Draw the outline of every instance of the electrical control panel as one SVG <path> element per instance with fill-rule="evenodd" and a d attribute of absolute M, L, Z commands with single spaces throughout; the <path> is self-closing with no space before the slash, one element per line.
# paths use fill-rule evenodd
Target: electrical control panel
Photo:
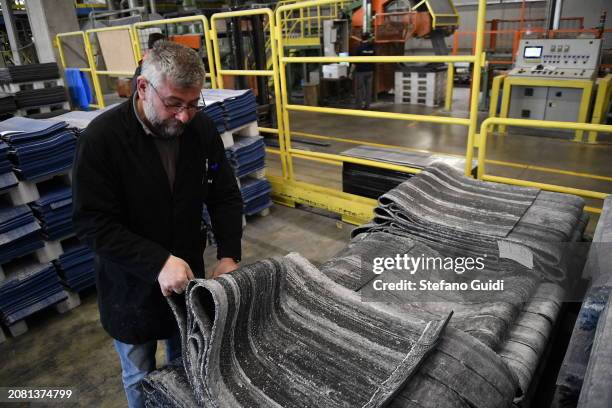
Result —
<path fill-rule="evenodd" d="M 509 72 L 509 76 L 561 79 L 595 79 L 600 62 L 600 55 L 602 43 L 602 39 L 529 39 L 521 40 L 513 69 Z"/>

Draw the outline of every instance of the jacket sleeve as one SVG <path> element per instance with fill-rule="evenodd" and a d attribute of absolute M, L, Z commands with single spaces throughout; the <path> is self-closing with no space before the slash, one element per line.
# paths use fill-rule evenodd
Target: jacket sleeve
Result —
<path fill-rule="evenodd" d="M 129 272 L 153 284 L 171 253 L 159 244 L 131 232 L 122 222 L 120 176 L 116 170 L 110 147 L 98 129 L 89 129 L 93 126 L 101 124 L 93 124 L 81 135 L 78 141 L 73 172 L 73 219 L 77 236 L 99 256 L 123 267 Z"/>
<path fill-rule="evenodd" d="M 212 180 L 206 200 L 207 209 L 210 215 L 213 231 L 217 244 L 217 259 L 226 257 L 241 260 L 242 217 L 243 213 L 243 203 L 241 193 L 234 172 L 225 155 L 225 150 L 221 139 L 215 127 L 209 122 L 208 130 L 213 137 L 209 145 L 211 149 L 209 170 L 213 175 L 208 177 Z"/>

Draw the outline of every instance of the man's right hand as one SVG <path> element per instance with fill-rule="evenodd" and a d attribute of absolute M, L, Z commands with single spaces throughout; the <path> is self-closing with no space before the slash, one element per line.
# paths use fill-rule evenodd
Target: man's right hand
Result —
<path fill-rule="evenodd" d="M 163 267 L 158 277 L 158 281 L 160 285 L 163 295 L 167 297 L 173 294 L 173 292 L 178 294 L 182 293 L 185 289 L 189 280 L 194 279 L 194 276 L 188 264 L 183 259 L 170 255 Z"/>

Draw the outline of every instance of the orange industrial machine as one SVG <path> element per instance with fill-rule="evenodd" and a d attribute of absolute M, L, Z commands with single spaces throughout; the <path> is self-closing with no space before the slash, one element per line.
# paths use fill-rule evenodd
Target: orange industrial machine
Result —
<path fill-rule="evenodd" d="M 364 20 L 367 25 L 365 31 L 372 34 L 375 47 L 376 55 L 404 55 L 406 48 L 406 42 L 412 38 L 427 38 L 431 39 L 434 52 L 442 55 L 450 53 L 444 39 L 450 35 L 459 27 L 459 16 L 451 0 L 412 0 L 400 2 L 400 0 L 371 0 L 365 11 L 363 6 L 353 10 L 350 47 L 351 54 L 353 55 L 361 40 L 361 35 L 364 31 Z M 394 78 L 393 72 L 396 68 L 388 64 L 378 64 L 376 74 L 375 91 L 379 92 L 392 89 Z M 364 13 L 371 14 L 364 19 Z"/>

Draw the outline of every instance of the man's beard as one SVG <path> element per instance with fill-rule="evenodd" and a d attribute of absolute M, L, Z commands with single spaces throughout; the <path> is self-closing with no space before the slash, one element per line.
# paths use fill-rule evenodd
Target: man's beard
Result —
<path fill-rule="evenodd" d="M 158 136 L 167 138 L 179 136 L 183 133 L 186 125 L 182 122 L 173 117 L 163 120 L 159 118 L 156 111 L 151 98 L 146 98 L 148 99 L 143 101 L 143 110 L 146 118 L 149 122 L 152 128 L 151 130 Z"/>

